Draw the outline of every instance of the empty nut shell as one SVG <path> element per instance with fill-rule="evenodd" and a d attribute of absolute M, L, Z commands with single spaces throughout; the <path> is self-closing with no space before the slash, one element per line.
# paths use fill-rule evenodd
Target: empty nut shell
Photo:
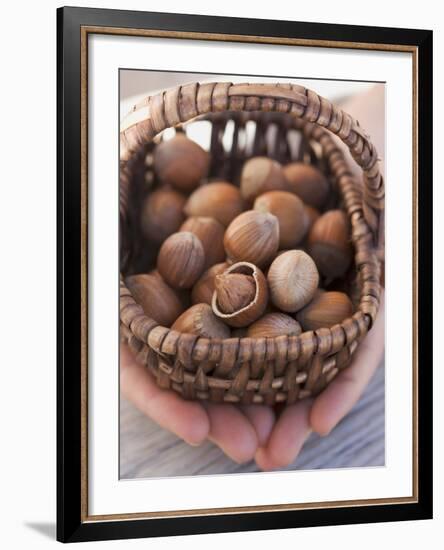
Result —
<path fill-rule="evenodd" d="M 274 260 L 269 269 L 267 276 L 271 299 L 274 305 L 281 310 L 287 312 L 296 312 L 306 305 L 311 300 L 315 293 L 319 282 L 319 275 L 315 264 L 309 255 L 301 250 L 291 250 L 281 254 Z"/>
<path fill-rule="evenodd" d="M 276 161 L 267 157 L 254 157 L 245 162 L 242 172 L 240 186 L 242 196 L 247 203 L 251 205 L 258 196 L 267 191 L 276 190 L 287 190 L 287 182 L 281 165 Z"/>
<path fill-rule="evenodd" d="M 277 253 L 279 245 L 279 225 L 278 220 L 274 215 L 251 210 L 243 213 L 233 220 L 225 232 L 224 243 L 227 256 L 235 261 L 243 261 L 252 263 L 260 267 L 264 267 L 270 263 Z"/>
<path fill-rule="evenodd" d="M 199 184 L 202 178 L 206 177 L 208 173 L 210 159 L 209 154 L 196 143 L 187 137 L 182 133 L 178 133 L 175 137 L 167 141 L 163 141 L 155 148 L 153 158 L 154 168 L 160 181 L 166 184 L 170 184 L 179 190 L 187 193 L 193 191 Z"/>
<path fill-rule="evenodd" d="M 198 237 L 203 246 L 205 254 L 205 264 L 204 268 L 207 269 L 213 265 L 224 261 L 225 257 L 225 252 L 223 242 L 225 228 L 220 222 L 213 218 L 205 217 L 190 217 L 184 222 L 180 228 L 180 231 L 189 231 Z"/>
<path fill-rule="evenodd" d="M 179 232 L 173 234 L 165 240 L 160 249 L 157 262 L 157 268 L 164 280 L 174 288 L 184 289 L 185 288 L 191 288 L 203 272 L 205 258 L 203 246 L 199 239 L 193 234 L 189 232 Z"/>
<path fill-rule="evenodd" d="M 265 277 L 261 270 L 254 264 L 246 262 L 240 262 L 232 265 L 220 275 L 216 276 L 215 287 L 212 300 L 212 305 L 213 311 L 217 317 L 221 318 L 224 322 L 233 327 L 244 327 L 250 324 L 261 316 L 264 312 L 268 302 L 268 289 Z"/>
<path fill-rule="evenodd" d="M 296 336 L 302 333 L 300 324 L 291 317 L 283 313 L 273 312 L 265 315 L 250 326 L 247 331 L 247 337 L 256 338 L 264 337 L 267 338 L 272 338 L 285 335 L 290 336 Z"/>
<path fill-rule="evenodd" d="M 329 194 L 329 184 L 323 173 L 318 169 L 311 165 L 299 162 L 295 162 L 285 166 L 283 172 L 287 181 L 288 190 L 300 197 L 304 203 L 317 209 L 323 208 Z"/>
<path fill-rule="evenodd" d="M 349 227 L 348 219 L 345 213 L 341 210 L 330 210 L 323 214 L 313 225 L 309 233 L 307 240 L 307 250 L 314 260 L 321 274 L 330 279 L 332 279 L 343 276 L 350 265 L 352 258 L 352 250 L 350 242 Z"/>
<path fill-rule="evenodd" d="M 348 296 L 342 292 L 332 291 L 327 292 L 318 292 L 310 303 L 296 314 L 296 318 L 305 330 L 316 330 L 324 327 L 328 328 L 336 324 L 340 323 L 345 319 L 351 316 L 353 312 L 353 306 Z"/>
<path fill-rule="evenodd" d="M 139 274 L 130 276 L 125 279 L 125 283 L 136 301 L 143 309 L 145 314 L 163 326 L 169 327 L 184 310 L 181 302 L 175 291 L 166 284 L 159 275 L 149 274 Z"/>
<path fill-rule="evenodd" d="M 163 242 L 166 238 L 177 231 L 185 218 L 183 211 L 186 199 L 183 195 L 176 191 L 171 190 L 160 189 L 149 194 L 144 201 L 141 211 L 141 230 L 144 237 L 154 243 L 159 244 Z"/>
<path fill-rule="evenodd" d="M 220 310 L 228 314 L 239 310 L 247 306 L 254 298 L 256 291 L 256 287 L 255 282 L 252 276 L 238 273 L 227 273 L 215 276 L 215 287 L 217 295 L 217 300 Z"/>
<path fill-rule="evenodd" d="M 277 217 L 279 224 L 279 248 L 293 248 L 299 244 L 303 239 L 308 229 L 309 220 L 303 203 L 299 197 L 291 193 L 284 191 L 271 191 L 263 194 L 256 198 L 254 205 L 254 210 L 261 212 L 269 212 Z"/>
<path fill-rule="evenodd" d="M 208 304 L 195 304 L 184 312 L 180 316 L 174 323 L 171 328 L 179 332 L 188 333 L 208 338 L 220 338 L 224 339 L 230 337 L 230 329 L 219 319 L 215 316 L 211 308 Z"/>
<path fill-rule="evenodd" d="M 194 191 L 190 196 L 184 207 L 184 211 L 187 216 L 201 216 L 214 218 L 226 227 L 237 216 L 243 211 L 244 207 L 243 201 L 239 189 L 233 185 L 227 182 L 216 182 L 203 185 Z"/>

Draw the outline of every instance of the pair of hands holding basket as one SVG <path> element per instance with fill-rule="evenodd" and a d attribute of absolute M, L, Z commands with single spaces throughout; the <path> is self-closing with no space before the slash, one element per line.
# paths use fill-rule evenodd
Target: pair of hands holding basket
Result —
<path fill-rule="evenodd" d="M 149 371 L 137 362 L 127 346 L 122 345 L 120 363 L 121 388 L 122 394 L 147 416 L 191 445 L 199 445 L 209 439 L 229 457 L 240 464 L 254 459 L 260 470 L 270 470 L 285 467 L 294 461 L 311 432 L 326 435 L 344 418 L 358 400 L 382 359 L 384 351 L 384 294 L 382 294 L 380 307 L 377 318 L 371 330 L 358 347 L 349 366 L 340 372 L 321 394 L 315 398 L 304 399 L 294 404 L 282 408 L 263 405 L 236 405 L 186 401 L 175 392 L 159 388 Z M 374 88 L 368 93 L 351 100 L 343 107 L 354 114 L 372 134 L 378 150 L 383 150 L 382 144 L 381 121 L 376 115 L 380 113 L 384 95 Z"/>

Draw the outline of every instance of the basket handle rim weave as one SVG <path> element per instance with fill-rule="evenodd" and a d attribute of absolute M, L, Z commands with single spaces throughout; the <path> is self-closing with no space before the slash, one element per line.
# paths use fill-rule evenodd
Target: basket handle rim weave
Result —
<path fill-rule="evenodd" d="M 147 97 L 133 107 L 129 114 L 122 121 L 120 131 L 120 162 L 126 162 L 138 148 L 168 127 L 173 127 L 204 114 L 226 111 L 274 111 L 286 113 L 324 128 L 338 137 L 348 148 L 352 156 L 363 171 L 364 189 L 363 197 L 364 205 L 364 215 L 375 236 L 378 245 L 382 247 L 382 229 L 385 193 L 384 181 L 379 169 L 379 162 L 377 150 L 357 120 L 334 104 L 310 89 L 298 85 L 281 83 L 271 84 L 234 84 L 230 82 L 194 82 L 168 89 Z"/>
<path fill-rule="evenodd" d="M 362 263 L 369 268 L 363 282 L 374 289 L 368 296 L 368 311 L 359 308 L 353 316 L 334 327 L 305 332 L 295 337 L 280 336 L 273 338 L 230 338 L 222 340 L 181 333 L 162 326 L 144 314 L 141 306 L 137 304 L 125 284 L 122 275 L 120 281 L 120 313 L 121 321 L 141 344 L 145 343 L 160 356 L 168 357 L 181 350 L 181 361 L 185 364 L 203 359 L 211 351 L 213 358 L 219 357 L 222 364 L 235 362 L 244 343 L 244 348 L 264 347 L 266 356 L 274 356 L 273 349 L 277 350 L 285 344 L 296 354 L 331 353 L 356 339 L 364 336 L 371 327 L 379 307 L 379 262 L 377 258 L 377 249 L 383 241 L 384 197 L 384 182 L 380 172 L 377 152 L 369 137 L 354 118 L 334 104 L 311 90 L 295 84 L 234 84 L 230 82 L 195 82 L 162 91 L 139 102 L 122 121 L 120 135 L 120 155 L 121 177 L 126 173 L 125 166 L 136 151 L 165 129 L 173 127 L 210 113 L 254 111 L 287 113 L 316 128 L 327 130 L 341 139 L 363 172 L 362 213 L 356 212 L 355 222 L 359 226 L 365 259 Z"/>

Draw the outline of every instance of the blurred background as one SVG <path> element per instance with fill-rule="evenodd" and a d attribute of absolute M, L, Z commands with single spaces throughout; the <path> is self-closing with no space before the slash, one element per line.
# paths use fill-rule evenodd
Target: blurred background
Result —
<path fill-rule="evenodd" d="M 199 447 L 192 447 L 159 426 L 140 412 L 121 395 L 120 404 L 120 478 L 124 479 L 250 472 L 259 471 L 254 462 L 240 465 L 231 460 L 214 444 L 207 442 Z M 243 76 L 128 70 L 120 70 L 120 121 L 138 103 L 144 98 L 165 89 L 190 82 L 220 81 L 241 82 L 290 82 L 312 89 L 322 96 L 338 104 L 360 122 L 376 146 L 381 160 L 381 169 L 384 174 L 385 98 L 385 86 L 378 83 L 286 78 L 272 78 Z M 358 467 L 379 467 L 385 465 L 385 419 L 384 364 L 380 365 L 356 406 L 328 436 L 322 438 L 314 434 L 310 436 L 296 460 L 283 470 Z M 209 135 L 203 124 L 187 135 L 208 149 Z M 353 170 L 360 174 L 359 169 L 347 151 L 347 156 Z"/>

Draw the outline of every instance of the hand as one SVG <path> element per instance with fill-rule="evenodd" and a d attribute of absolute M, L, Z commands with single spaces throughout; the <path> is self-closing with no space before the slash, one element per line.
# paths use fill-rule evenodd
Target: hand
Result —
<path fill-rule="evenodd" d="M 380 311 L 374 327 L 355 352 L 352 364 L 338 375 L 316 399 L 307 399 L 285 408 L 277 419 L 272 407 L 257 405 L 236 405 L 185 401 L 176 392 L 159 388 L 146 368 L 137 363 L 127 346 L 122 346 L 120 368 L 122 394 L 147 416 L 191 445 L 198 445 L 208 439 L 220 447 L 225 454 L 235 461 L 241 463 L 255 459 L 259 469 L 266 470 L 281 468 L 293 462 L 312 430 L 322 435 L 328 434 L 356 403 L 380 362 L 384 351 L 384 300 L 382 295 Z"/>
<path fill-rule="evenodd" d="M 120 360 L 120 385 L 122 394 L 142 412 L 164 428 L 172 432 L 191 445 L 198 445 L 209 439 L 221 448 L 225 454 L 238 463 L 243 463 L 252 460 L 258 448 L 265 446 L 275 421 L 275 415 L 272 408 L 265 406 L 220 404 L 186 401 L 173 391 L 159 388 L 149 371 L 137 362 L 127 346 L 122 344 Z"/>
<path fill-rule="evenodd" d="M 336 377 L 319 396 L 314 399 L 306 399 L 285 408 L 275 424 L 265 447 L 259 447 L 254 457 L 258 466 L 261 470 L 270 470 L 285 467 L 295 460 L 308 436 L 314 431 L 323 436 L 327 435 L 350 411 L 359 399 L 368 383 L 382 360 L 384 348 L 385 304 L 383 291 L 377 318 L 370 332 L 360 344 L 353 356 L 352 363 L 342 371 Z"/>

